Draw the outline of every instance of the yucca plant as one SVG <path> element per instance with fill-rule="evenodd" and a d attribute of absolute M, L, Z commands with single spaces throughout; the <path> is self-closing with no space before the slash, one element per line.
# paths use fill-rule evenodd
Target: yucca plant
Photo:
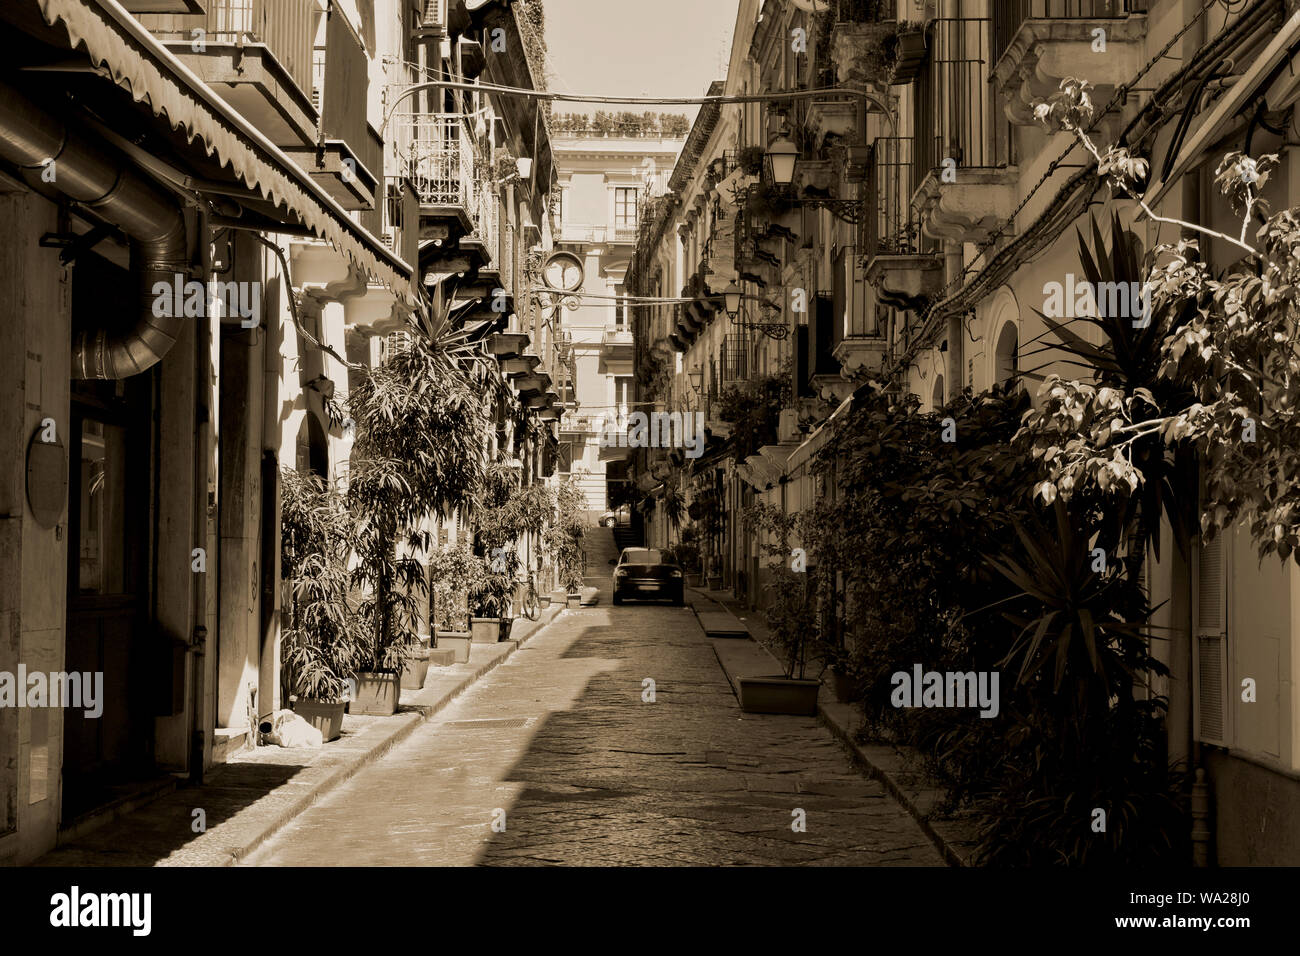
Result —
<path fill-rule="evenodd" d="M 1059 320 L 1035 310 L 1053 338 L 1040 336 L 1043 346 L 1029 350 L 1029 355 L 1067 356 L 1063 364 L 1080 367 L 1099 387 L 1110 387 L 1132 401 L 1135 420 L 1167 407 L 1181 407 L 1192 400 L 1191 394 L 1161 373 L 1164 341 L 1195 318 L 1198 306 L 1195 297 L 1179 298 L 1149 295 L 1147 315 L 1133 316 L 1134 296 L 1101 294 L 1101 290 L 1133 290 L 1143 288 L 1152 271 L 1152 257 L 1143 253 L 1140 239 L 1112 209 L 1109 244 L 1095 216 L 1090 218 L 1091 245 L 1081 229 L 1076 232 L 1081 278 L 1091 284 L 1095 314 Z M 1178 448 L 1169 456 L 1160 435 L 1153 432 L 1131 443 L 1131 463 L 1146 477 L 1143 485 L 1118 508 L 1109 509 L 1114 519 L 1100 530 L 1100 545 L 1109 552 L 1135 540 L 1140 547 L 1130 548 L 1129 572 L 1137 578 L 1147 545 L 1160 557 L 1159 517 L 1163 514 L 1170 521 L 1176 544 L 1183 552 L 1194 532 L 1197 501 L 1195 457 L 1190 449 Z M 1100 333 L 1101 342 L 1096 345 L 1081 333 L 1089 325 Z M 1041 371 L 1053 361 L 1021 373 L 1026 377 L 1042 380 Z"/>

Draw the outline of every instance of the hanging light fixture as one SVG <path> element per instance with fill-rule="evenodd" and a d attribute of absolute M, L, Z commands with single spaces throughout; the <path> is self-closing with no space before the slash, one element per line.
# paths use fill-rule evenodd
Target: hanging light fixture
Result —
<path fill-rule="evenodd" d="M 768 173 L 772 183 L 778 186 L 788 186 L 793 182 L 796 162 L 799 155 L 799 150 L 796 144 L 787 137 L 783 135 L 774 140 L 769 146 L 766 153 L 766 161 Z"/>
<path fill-rule="evenodd" d="M 733 280 L 724 290 L 723 294 L 724 298 L 724 307 L 730 318 L 735 319 L 739 313 L 742 296 L 742 291 Z"/>

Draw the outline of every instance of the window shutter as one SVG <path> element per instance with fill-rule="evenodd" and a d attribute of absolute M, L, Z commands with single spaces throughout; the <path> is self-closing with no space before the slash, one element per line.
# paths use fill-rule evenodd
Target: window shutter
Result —
<path fill-rule="evenodd" d="M 1198 541 L 1194 563 L 1193 592 L 1193 670 L 1194 720 L 1196 739 L 1204 743 L 1222 746 L 1227 746 L 1227 684 L 1228 680 L 1226 618 L 1227 602 L 1227 570 L 1224 543 L 1225 532 L 1221 531 L 1211 542 Z"/>

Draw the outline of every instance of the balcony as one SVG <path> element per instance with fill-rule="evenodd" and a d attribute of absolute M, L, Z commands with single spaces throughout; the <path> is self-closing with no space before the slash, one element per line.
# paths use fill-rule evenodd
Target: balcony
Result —
<path fill-rule="evenodd" d="M 1142 65 L 1142 45 L 1147 32 L 1146 0 L 993 0 L 994 44 L 994 83 L 1008 119 L 1017 126 L 1034 125 L 1032 110 L 1034 102 L 1058 92 L 1061 80 L 1069 76 L 1083 76 L 1095 86 L 1094 100 L 1100 104 L 1109 100 L 1118 86 L 1136 76 Z M 1106 46 L 1104 55 L 1093 52 L 1094 30 L 1104 29 Z"/>
<path fill-rule="evenodd" d="M 430 114 L 411 112 L 396 115 L 391 122 L 393 151 L 388 164 L 407 175 L 418 197 L 422 269 L 443 273 L 477 271 L 498 259 L 499 210 L 496 194 L 488 183 L 488 165 L 460 114 Z"/>
<path fill-rule="evenodd" d="M 346 210 L 374 210 L 373 221 L 362 223 L 377 233 L 383 226 L 378 201 L 383 195 L 380 184 L 384 172 L 382 139 L 367 121 L 367 85 L 356 80 L 367 74 L 368 62 L 363 43 L 345 16 L 331 16 L 327 22 L 325 45 L 314 52 L 312 93 L 320 116 L 320 139 L 308 148 L 287 148 L 286 152 Z"/>
<path fill-rule="evenodd" d="M 206 13 L 188 14 L 141 13 L 137 20 L 218 94 L 277 145 L 283 147 L 307 147 L 317 143 L 317 112 L 312 102 L 313 41 L 320 12 L 316 0 L 206 0 Z"/>
<path fill-rule="evenodd" d="M 605 327 L 602 334 L 600 362 L 602 366 L 614 362 L 630 362 L 633 357 L 633 333 L 627 325 L 612 325 Z"/>

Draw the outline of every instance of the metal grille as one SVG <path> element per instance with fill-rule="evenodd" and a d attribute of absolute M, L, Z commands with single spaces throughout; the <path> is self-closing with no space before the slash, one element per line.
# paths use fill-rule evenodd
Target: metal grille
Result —
<path fill-rule="evenodd" d="M 868 208 L 876 208 L 876 215 L 864 217 L 864 252 L 868 257 L 879 254 L 912 254 L 917 252 L 920 233 L 919 219 L 912 209 L 910 201 L 914 186 L 914 140 L 906 137 L 878 137 L 873 145 L 868 185 Z"/>
<path fill-rule="evenodd" d="M 721 361 L 720 380 L 722 387 L 747 381 L 749 374 L 749 344 L 745 335 L 729 334 L 724 339 L 720 355 Z"/>
<path fill-rule="evenodd" d="M 990 51 L 990 20 L 986 18 L 935 19 L 931 26 L 931 61 L 918 79 L 914 128 L 917 132 L 914 182 L 919 184 L 929 172 L 951 158 L 959 168 L 994 166 L 991 134 L 994 118 L 988 81 L 992 65 Z"/>

